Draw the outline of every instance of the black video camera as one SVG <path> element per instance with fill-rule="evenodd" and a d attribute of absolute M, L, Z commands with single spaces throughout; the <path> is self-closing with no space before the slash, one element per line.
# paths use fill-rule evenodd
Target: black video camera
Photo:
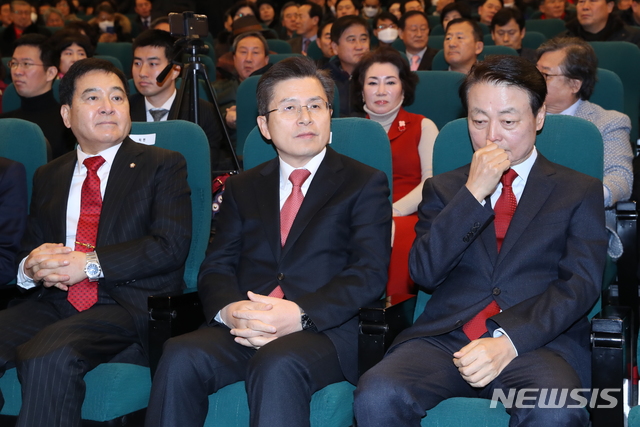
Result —
<path fill-rule="evenodd" d="M 177 13 L 170 13 L 169 16 L 170 32 L 172 36 L 181 37 L 188 37 L 188 38 L 196 36 L 201 37 L 206 37 L 209 32 L 207 15 L 194 14 L 194 12 L 186 11 L 181 14 Z"/>

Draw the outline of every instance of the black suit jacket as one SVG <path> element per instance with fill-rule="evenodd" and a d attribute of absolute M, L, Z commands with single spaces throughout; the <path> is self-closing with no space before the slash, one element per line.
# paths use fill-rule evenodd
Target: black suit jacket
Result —
<path fill-rule="evenodd" d="M 200 125 L 207 136 L 210 148 L 212 170 L 219 170 L 228 167 L 230 154 L 224 131 L 221 127 L 219 119 L 213 105 L 205 100 L 199 99 L 199 113 Z M 147 122 L 144 96 L 138 93 L 129 96 L 131 120 L 135 122 Z M 183 120 L 188 120 L 188 105 L 181 106 L 181 111 L 177 112 L 176 98 L 168 114 L 168 119 L 175 118 Z"/>
<path fill-rule="evenodd" d="M 493 222 L 494 214 L 489 198 L 483 207 L 464 186 L 468 178 L 469 166 L 428 179 L 424 184 L 423 199 L 418 211 L 417 237 L 410 253 L 410 273 L 415 282 L 432 295 L 424 311 L 413 326 L 397 337 L 396 344 L 418 337 L 444 334 L 462 326 L 495 299 L 503 311 L 487 320 L 488 331 L 503 328 L 520 354 L 542 347 L 547 347 L 561 356 L 576 370 L 586 388 L 590 382 L 590 368 L 589 323 L 586 316 L 599 296 L 606 257 L 607 241 L 604 218 L 602 182 L 551 162 L 539 154 L 532 169 L 499 253 L 497 247 Z"/>
<path fill-rule="evenodd" d="M 320 332 L 326 334 L 335 345 L 345 377 L 354 384 L 357 378 L 358 309 L 379 299 L 385 289 L 390 252 L 391 205 L 388 199 L 389 191 L 386 176 L 380 172 L 327 148 L 326 155 L 315 176 L 293 224 L 284 247 L 280 244 L 279 163 L 277 158 L 227 180 L 223 204 L 219 215 L 218 231 L 200 271 L 198 287 L 208 325 L 218 325 L 214 318 L 220 309 L 232 302 L 246 299 L 248 290 L 267 296 L 279 284 L 288 299 L 297 303 L 311 318 Z"/>
<path fill-rule="evenodd" d="M 136 143 L 126 137 L 115 158 L 110 173 L 104 197 L 97 238 L 96 251 L 105 277 L 99 280 L 99 289 L 129 311 L 134 319 L 143 347 L 147 348 L 148 324 L 147 297 L 154 294 L 179 291 L 183 286 L 183 271 L 191 240 L 191 211 L 190 192 L 186 178 L 186 162 L 180 153 Z M 66 211 L 71 181 L 77 161 L 75 150 L 41 167 L 36 171 L 27 230 L 22 246 L 22 259 L 33 249 L 44 243 L 66 243 Z M 41 287 L 30 297 L 46 299 L 66 298 L 66 293 L 54 288 Z"/>
<path fill-rule="evenodd" d="M 419 71 L 426 70 L 432 70 L 432 63 L 435 56 L 439 50 L 440 49 L 430 48 L 432 47 L 427 47 L 427 49 L 424 54 L 418 68 Z"/>
<path fill-rule="evenodd" d="M 0 156 L 0 285 L 4 285 L 16 278 L 17 269 L 16 256 L 20 248 L 20 242 L 23 236 L 26 224 L 27 212 L 27 187 L 25 166 L 19 163 Z"/>

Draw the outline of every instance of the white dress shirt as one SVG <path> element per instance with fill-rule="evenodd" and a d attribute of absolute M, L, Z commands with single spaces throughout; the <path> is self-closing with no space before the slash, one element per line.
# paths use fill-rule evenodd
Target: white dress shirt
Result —
<path fill-rule="evenodd" d="M 153 117 L 150 112 L 151 109 L 165 109 L 168 111 L 166 115 L 161 118 L 160 121 L 167 121 L 169 114 L 177 93 L 177 90 L 174 89 L 173 94 L 169 98 L 163 105 L 159 107 L 155 107 L 148 101 L 146 97 L 144 97 L 145 104 L 146 118 L 146 122 L 152 122 L 154 121 Z"/>

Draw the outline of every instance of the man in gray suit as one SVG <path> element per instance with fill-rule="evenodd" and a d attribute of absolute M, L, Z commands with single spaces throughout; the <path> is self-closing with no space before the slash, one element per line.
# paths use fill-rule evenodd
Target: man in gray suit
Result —
<path fill-rule="evenodd" d="M 605 207 L 613 206 L 617 201 L 626 200 L 630 197 L 633 180 L 632 160 L 633 156 L 629 139 L 631 124 L 629 117 L 619 112 L 605 109 L 588 101 L 595 87 L 598 61 L 594 50 L 588 43 L 578 38 L 558 37 L 545 42 L 537 51 L 538 58 L 537 67 L 546 79 L 548 90 L 546 99 L 547 113 L 571 115 L 585 119 L 595 124 L 602 134 L 604 145 L 604 172 L 603 176 Z"/>
<path fill-rule="evenodd" d="M 18 286 L 29 294 L 25 300 L 0 313 L 0 375 L 15 365 L 22 387 L 22 404 L 17 427 L 77 427 L 81 425 L 81 408 L 85 393 L 84 375 L 99 364 L 114 360 L 142 364 L 146 363 L 148 332 L 147 300 L 149 295 L 180 290 L 191 237 L 191 206 L 185 159 L 178 153 L 133 142 L 128 136 L 131 125 L 125 75 L 107 61 L 93 58 L 75 62 L 60 84 L 61 115 L 66 126 L 73 130 L 80 147 L 39 168 L 33 180 L 33 194 L 17 279 Z"/>

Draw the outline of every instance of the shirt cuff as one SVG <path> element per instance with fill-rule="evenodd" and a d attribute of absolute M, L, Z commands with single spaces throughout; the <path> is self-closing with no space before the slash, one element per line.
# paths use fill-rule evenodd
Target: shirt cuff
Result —
<path fill-rule="evenodd" d="M 492 338 L 497 338 L 503 335 L 507 337 L 509 340 L 516 354 L 516 358 L 518 355 L 518 351 L 507 333 L 501 328 L 497 328 L 499 329 L 494 330 L 492 336 L 494 337 Z"/>
<path fill-rule="evenodd" d="M 27 257 L 22 259 L 22 260 L 19 266 L 17 277 L 16 281 L 18 286 L 24 289 L 31 289 L 37 286 L 36 285 L 33 279 L 27 276 L 24 272 L 24 265 L 26 261 Z"/>
<path fill-rule="evenodd" d="M 228 327 L 229 328 L 230 328 L 223 320 L 221 316 L 221 311 L 219 311 L 214 318 L 215 321 Z"/>

